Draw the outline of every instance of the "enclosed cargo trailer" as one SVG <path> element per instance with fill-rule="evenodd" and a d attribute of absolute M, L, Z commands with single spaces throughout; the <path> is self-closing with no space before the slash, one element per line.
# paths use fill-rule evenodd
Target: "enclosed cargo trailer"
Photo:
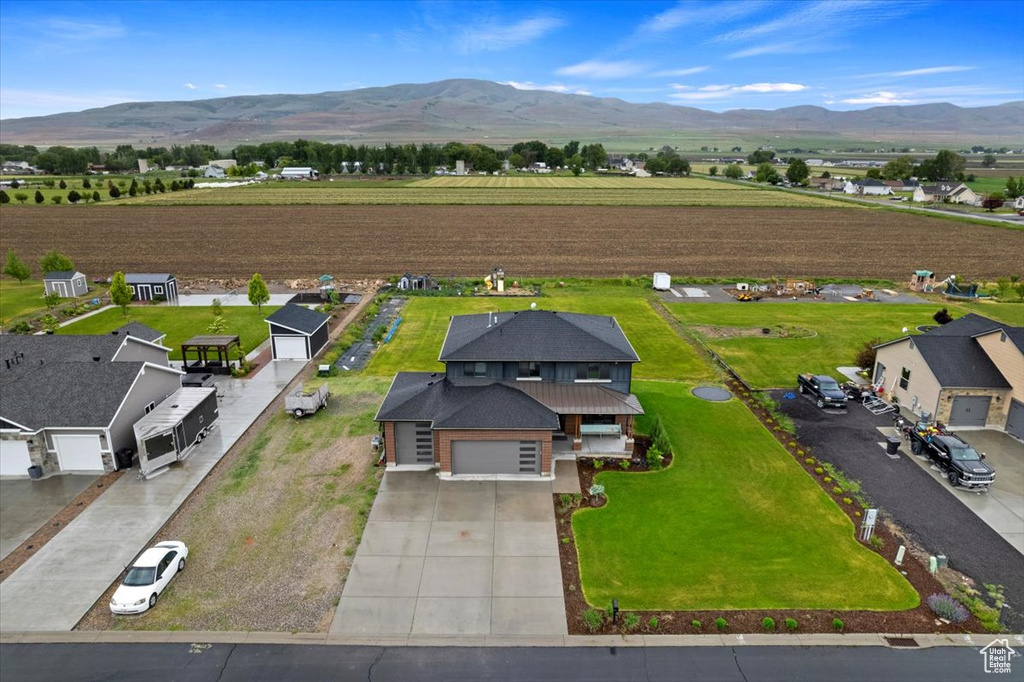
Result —
<path fill-rule="evenodd" d="M 215 387 L 185 387 L 177 390 L 135 424 L 134 429 L 138 446 L 140 478 L 148 478 L 162 472 L 173 462 L 185 459 L 193 447 L 205 437 L 214 426 L 219 414 Z"/>

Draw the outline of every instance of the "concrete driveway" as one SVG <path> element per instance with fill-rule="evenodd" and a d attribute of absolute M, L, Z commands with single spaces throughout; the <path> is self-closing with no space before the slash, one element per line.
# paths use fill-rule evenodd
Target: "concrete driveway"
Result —
<path fill-rule="evenodd" d="M 439 481 L 435 472 L 388 472 L 383 480 L 331 627 L 331 633 L 378 635 L 565 635 L 567 630 L 550 482 Z"/>
<path fill-rule="evenodd" d="M 96 475 L 67 474 L 36 481 L 20 478 L 0 479 L 0 559 L 4 558 L 60 511 L 73 499 L 97 479 Z"/>

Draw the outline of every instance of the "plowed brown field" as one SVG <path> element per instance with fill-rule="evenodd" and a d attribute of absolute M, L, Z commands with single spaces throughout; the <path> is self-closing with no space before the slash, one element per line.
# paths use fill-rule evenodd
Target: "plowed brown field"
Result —
<path fill-rule="evenodd" d="M 497 265 L 516 276 L 613 276 L 666 271 L 678 276 L 745 276 L 798 275 L 903 278 L 916 267 L 971 277 L 996 277 L 1018 272 L 1024 247 L 1024 232 L 877 210 L 715 208 L 450 206 L 97 207 L 74 213 L 6 205 L 0 213 L 0 249 L 12 248 L 30 264 L 53 247 L 70 256 L 89 277 L 107 275 L 115 270 L 172 272 L 181 277 L 246 277 L 257 271 L 270 278 L 309 276 L 329 272 L 341 277 L 379 276 L 408 271 L 481 276 Z"/>

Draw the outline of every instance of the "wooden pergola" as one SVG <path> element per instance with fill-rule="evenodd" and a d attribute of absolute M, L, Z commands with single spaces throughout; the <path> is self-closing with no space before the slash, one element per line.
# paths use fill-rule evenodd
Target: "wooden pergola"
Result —
<path fill-rule="evenodd" d="M 241 350 L 240 341 L 238 335 L 197 335 L 182 343 L 181 347 L 183 363 L 183 369 L 188 373 L 198 373 L 231 374 L 232 350 L 234 348 L 236 359 Z M 189 358 L 190 352 L 196 355 L 194 361 Z"/>

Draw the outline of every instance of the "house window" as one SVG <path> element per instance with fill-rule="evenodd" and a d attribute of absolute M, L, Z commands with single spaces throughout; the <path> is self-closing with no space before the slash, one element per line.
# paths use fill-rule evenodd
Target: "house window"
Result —
<path fill-rule="evenodd" d="M 464 365 L 464 375 L 472 377 L 487 377 L 487 362 L 466 362 Z"/>
<path fill-rule="evenodd" d="M 517 376 L 520 378 L 539 378 L 541 375 L 540 363 L 538 362 L 522 361 L 518 363 L 518 371 Z"/>
<path fill-rule="evenodd" d="M 911 374 L 910 370 L 906 368 L 902 368 L 901 376 L 899 384 L 901 389 L 907 389 L 908 387 Z"/>
<path fill-rule="evenodd" d="M 577 380 L 606 380 L 610 379 L 610 365 L 603 363 L 577 363 Z"/>
<path fill-rule="evenodd" d="M 151 412 L 151 411 L 155 409 L 155 402 L 150 402 L 145 408 L 145 413 L 147 414 Z"/>
<path fill-rule="evenodd" d="M 154 287 L 154 290 L 156 294 L 162 294 L 164 291 L 163 287 L 158 285 Z"/>

